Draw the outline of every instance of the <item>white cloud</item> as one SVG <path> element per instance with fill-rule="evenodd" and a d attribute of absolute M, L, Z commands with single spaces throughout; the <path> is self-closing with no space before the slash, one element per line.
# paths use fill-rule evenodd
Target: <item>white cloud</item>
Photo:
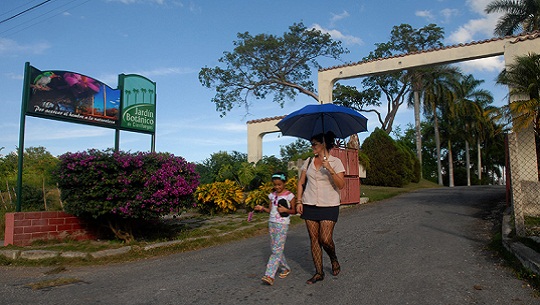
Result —
<path fill-rule="evenodd" d="M 504 60 L 503 56 L 496 56 L 498 57 L 493 57 L 481 59 L 474 60 L 465 62 L 462 62 L 458 64 L 464 73 L 483 72 L 494 72 L 498 73 L 504 69 Z"/>
<path fill-rule="evenodd" d="M 4 74 L 8 79 L 19 80 L 24 80 L 24 75 L 22 74 L 11 73 L 8 73 Z"/>
<path fill-rule="evenodd" d="M 432 20 L 434 19 L 434 15 L 428 10 L 423 10 L 419 11 L 416 11 L 415 14 L 416 16 L 424 18 L 428 20 Z"/>
<path fill-rule="evenodd" d="M 330 34 L 333 39 L 342 41 L 346 44 L 351 45 L 362 45 L 365 43 L 360 38 L 352 36 L 353 35 L 346 35 L 337 30 L 326 29 L 322 27 L 318 24 L 315 24 L 311 27 L 324 33 L 326 33 Z"/>
<path fill-rule="evenodd" d="M 199 70 L 191 68 L 173 67 L 162 67 L 151 70 L 141 71 L 122 72 L 128 74 L 134 74 L 143 75 L 148 78 L 164 76 L 185 74 L 198 73 Z M 118 74 L 104 74 L 97 79 L 108 85 L 112 84 L 116 84 L 118 79 Z"/>
<path fill-rule="evenodd" d="M 138 74 L 148 76 L 161 76 L 174 75 L 185 74 L 198 73 L 199 70 L 191 68 L 173 67 L 165 67 L 161 68 L 157 68 L 152 70 L 138 72 L 135 74 Z"/>
<path fill-rule="evenodd" d="M 498 18 L 498 16 L 490 15 L 485 18 L 471 20 L 464 25 L 460 27 L 449 36 L 448 41 L 453 44 L 458 43 L 465 43 L 470 42 L 474 40 L 483 40 L 494 36 L 493 32 Z"/>
<path fill-rule="evenodd" d="M 337 21 L 347 18 L 350 16 L 348 12 L 346 11 L 344 11 L 340 14 L 336 14 L 332 13 L 332 17 L 330 21 L 332 25 Z"/>
<path fill-rule="evenodd" d="M 441 23 L 446 23 L 450 22 L 452 17 L 459 15 L 459 10 L 455 9 L 446 8 L 438 12 L 438 14 L 442 17 Z M 435 20 L 436 16 L 432 11 L 428 10 L 421 10 L 415 12 L 415 16 L 423 18 L 431 22 Z"/>
<path fill-rule="evenodd" d="M 484 13 L 485 8 L 489 3 L 493 1 L 494 0 L 467 0 L 466 2 L 472 11 L 480 14 L 485 15 L 485 11 Z"/>
<path fill-rule="evenodd" d="M 440 14 L 443 18 L 443 23 L 447 23 L 451 21 L 452 17 L 457 16 L 459 15 L 459 11 L 460 10 L 447 8 L 440 11 Z"/>
<path fill-rule="evenodd" d="M 470 10 L 480 16 L 480 18 L 470 20 L 470 21 L 460 27 L 449 36 L 448 41 L 453 44 L 470 42 L 474 40 L 481 40 L 490 38 L 494 36 L 494 29 L 498 20 L 503 15 L 499 13 L 486 14 L 484 10 L 488 3 L 489 3 L 493 0 L 467 0 L 467 4 Z"/>
<path fill-rule="evenodd" d="M 40 42 L 32 44 L 23 45 L 14 40 L 0 37 L 0 55 L 11 54 L 29 53 L 32 54 L 40 54 L 51 47 L 49 43 L 45 42 Z"/>

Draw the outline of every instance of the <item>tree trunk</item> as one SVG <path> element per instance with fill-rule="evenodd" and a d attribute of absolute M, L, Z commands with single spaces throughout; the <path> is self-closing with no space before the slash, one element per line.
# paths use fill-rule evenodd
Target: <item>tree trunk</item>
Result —
<path fill-rule="evenodd" d="M 59 202 L 62 209 L 63 211 L 64 207 L 62 199 L 61 191 L 58 186 L 58 183 L 56 183 L 57 191 L 58 189 Z"/>
<path fill-rule="evenodd" d="M 471 186 L 470 167 L 470 159 L 469 144 L 468 140 L 465 140 L 465 144 L 466 162 L 466 170 L 467 182 L 467 186 Z"/>
<path fill-rule="evenodd" d="M 8 195 L 10 203 L 11 205 L 13 202 L 13 201 L 9 188 L 9 184 L 7 178 L 6 180 L 6 188 Z"/>
<path fill-rule="evenodd" d="M 42 190 L 44 205 L 45 211 L 47 211 L 48 210 L 46 196 L 45 182 L 45 178 L 43 176 L 42 178 Z"/>
<path fill-rule="evenodd" d="M 449 177 L 449 187 L 454 187 L 454 177 L 453 160 L 451 144 L 451 142 L 452 141 L 448 140 L 448 157 L 449 169 L 448 173 Z"/>
<path fill-rule="evenodd" d="M 477 173 L 480 186 L 482 183 L 482 169 L 481 146 L 480 139 L 477 139 L 477 163 L 478 173 Z"/>
<path fill-rule="evenodd" d="M 436 115 L 434 117 L 434 128 L 436 145 L 437 163 L 438 184 L 442 186 L 443 186 L 442 165 L 441 156 L 441 152 L 440 135 L 438 125 L 438 119 Z"/>
<path fill-rule="evenodd" d="M 419 91 L 415 90 L 413 96 L 414 94 L 414 115 L 415 119 L 416 139 L 416 148 L 417 158 L 418 158 L 421 170 L 420 173 L 420 178 L 423 178 L 422 163 L 422 147 L 421 128 L 420 119 L 421 121 L 420 114 L 420 102 Z"/>

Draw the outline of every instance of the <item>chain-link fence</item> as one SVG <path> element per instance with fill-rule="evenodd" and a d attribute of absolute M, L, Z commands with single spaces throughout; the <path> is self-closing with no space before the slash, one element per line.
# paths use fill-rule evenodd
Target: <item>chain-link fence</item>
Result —
<path fill-rule="evenodd" d="M 509 192 L 513 213 L 516 235 L 521 237 L 530 236 L 540 236 L 540 188 L 538 160 L 538 148 L 540 144 L 532 128 L 508 134 L 508 139 L 507 143 L 508 147 L 508 156 L 509 184 Z"/>

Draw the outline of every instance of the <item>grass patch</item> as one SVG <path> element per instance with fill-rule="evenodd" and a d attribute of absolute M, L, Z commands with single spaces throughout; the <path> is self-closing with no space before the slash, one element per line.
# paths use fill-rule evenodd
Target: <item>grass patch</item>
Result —
<path fill-rule="evenodd" d="M 431 188 L 436 188 L 441 186 L 428 180 L 423 179 L 418 183 L 411 183 L 406 186 L 401 188 L 397 187 L 388 187 L 365 185 L 361 185 L 360 189 L 362 193 L 362 197 L 368 197 L 370 202 L 374 202 L 394 197 L 403 193 L 406 193 L 420 189 Z"/>
<path fill-rule="evenodd" d="M 49 288 L 67 285 L 70 284 L 81 282 L 79 279 L 73 278 L 56 278 L 58 279 L 46 280 L 42 281 L 28 284 L 26 286 L 34 290 L 44 289 Z"/>

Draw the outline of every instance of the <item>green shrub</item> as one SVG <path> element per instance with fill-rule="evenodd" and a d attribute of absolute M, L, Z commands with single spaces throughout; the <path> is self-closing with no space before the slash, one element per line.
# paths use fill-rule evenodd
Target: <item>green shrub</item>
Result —
<path fill-rule="evenodd" d="M 418 182 L 420 179 L 420 168 L 419 163 L 413 153 L 406 146 L 397 144 L 387 133 L 377 127 L 369 137 L 365 139 L 362 145 L 362 151 L 366 154 L 369 159 L 369 165 L 367 169 L 367 176 L 362 182 L 369 185 L 383 186 L 401 187 L 411 182 Z"/>

